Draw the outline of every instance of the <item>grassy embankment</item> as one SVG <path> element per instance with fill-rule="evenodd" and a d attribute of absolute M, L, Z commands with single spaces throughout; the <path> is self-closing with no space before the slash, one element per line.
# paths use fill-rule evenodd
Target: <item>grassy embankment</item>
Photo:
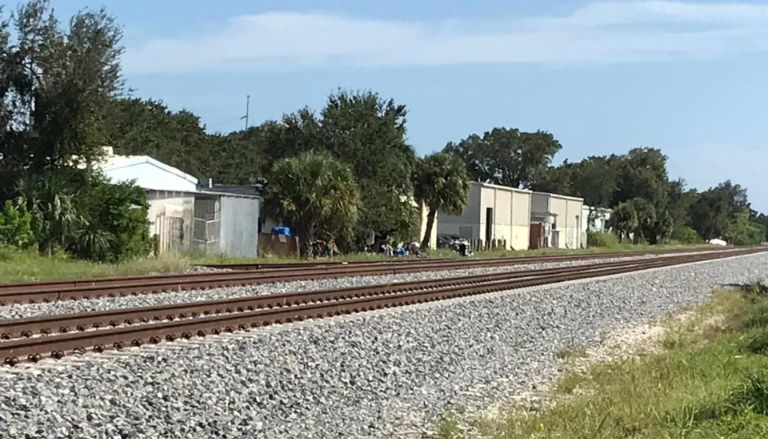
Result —
<path fill-rule="evenodd" d="M 698 309 L 694 318 L 671 324 L 656 351 L 647 355 L 593 366 L 584 371 L 567 371 L 552 392 L 551 406 L 539 410 L 521 407 L 511 408 L 498 417 L 466 421 L 478 429 L 480 437 L 499 438 L 757 438 L 768 437 L 768 287 L 756 283 L 741 290 L 720 293 L 713 302 Z M 441 438 L 461 437 L 456 417 L 449 415 L 437 426 Z"/>
<path fill-rule="evenodd" d="M 302 260 L 294 258 L 263 258 L 259 259 L 230 257 L 167 254 L 157 258 L 148 257 L 116 264 L 93 263 L 61 256 L 50 258 L 39 256 L 34 252 L 23 252 L 0 248 L 0 282 L 35 281 L 57 279 L 87 278 L 141 275 L 154 273 L 183 272 L 193 264 L 240 263 L 287 263 L 329 261 L 383 261 L 393 259 L 382 255 L 350 254 L 328 259 Z M 499 251 L 479 252 L 474 255 L 478 258 L 499 257 L 517 257 L 546 255 L 585 254 L 612 251 L 626 251 L 659 250 L 669 248 L 681 248 L 677 246 L 645 246 L 628 244 L 618 247 L 565 250 L 553 249 L 517 251 Z M 430 253 L 430 258 L 459 258 L 457 254 L 448 250 L 441 249 Z M 393 258 L 398 261 L 403 258 Z"/>

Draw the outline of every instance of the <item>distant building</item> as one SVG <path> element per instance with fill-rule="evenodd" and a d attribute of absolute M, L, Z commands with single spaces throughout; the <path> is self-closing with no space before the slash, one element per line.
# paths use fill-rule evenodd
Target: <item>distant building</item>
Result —
<path fill-rule="evenodd" d="M 583 199 L 563 195 L 539 192 L 533 192 L 531 199 L 531 213 L 530 220 L 532 227 L 536 224 L 541 231 L 539 243 L 542 247 L 559 248 L 579 248 L 587 243 L 582 241 Z"/>
<path fill-rule="evenodd" d="M 514 188 L 479 182 L 471 182 L 467 206 L 460 215 L 450 215 L 438 212 L 438 236 L 457 236 L 472 241 L 482 241 L 483 245 L 493 241 L 504 242 L 507 249 L 527 249 L 529 245 L 529 227 L 531 200 L 531 192 Z"/>
<path fill-rule="evenodd" d="M 159 252 L 172 251 L 186 252 L 190 251 L 248 257 L 258 257 L 258 228 L 260 199 L 257 195 L 222 191 L 201 191 L 196 178 L 148 156 L 127 156 L 115 155 L 111 147 L 104 147 L 105 157 L 100 166 L 106 177 L 113 182 L 134 181 L 136 185 L 145 189 L 150 205 L 148 216 L 150 235 L 157 237 Z"/>

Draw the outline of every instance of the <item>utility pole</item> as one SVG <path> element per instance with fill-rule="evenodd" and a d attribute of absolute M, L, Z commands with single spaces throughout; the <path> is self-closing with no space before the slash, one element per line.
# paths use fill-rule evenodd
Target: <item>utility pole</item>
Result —
<path fill-rule="evenodd" d="M 241 117 L 241 121 L 243 118 L 245 121 L 245 128 L 246 132 L 249 126 L 249 109 L 250 95 L 247 95 L 246 110 L 245 116 Z"/>

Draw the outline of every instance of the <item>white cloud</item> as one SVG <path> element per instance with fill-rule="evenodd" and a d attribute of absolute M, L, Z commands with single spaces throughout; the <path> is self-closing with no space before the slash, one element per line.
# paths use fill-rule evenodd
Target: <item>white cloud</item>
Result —
<path fill-rule="evenodd" d="M 125 66 L 130 73 L 176 72 L 245 69 L 250 68 L 340 65 L 345 66 L 415 66 L 495 63 L 527 63 L 580 64 L 655 61 L 674 59 L 712 59 L 733 54 L 768 50 L 768 5 L 729 3 L 689 3 L 662 1 L 593 2 L 563 17 L 513 18 L 504 20 L 427 22 L 363 19 L 317 13 L 268 13 L 231 18 L 214 32 L 189 37 L 152 40 L 126 51 Z"/>

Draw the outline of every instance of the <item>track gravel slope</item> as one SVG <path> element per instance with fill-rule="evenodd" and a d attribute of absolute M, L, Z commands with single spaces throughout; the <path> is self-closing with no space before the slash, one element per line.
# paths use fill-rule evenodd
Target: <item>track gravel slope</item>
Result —
<path fill-rule="evenodd" d="M 556 352 L 569 345 L 596 345 L 604 332 L 625 325 L 645 322 L 708 299 L 710 291 L 731 283 L 768 279 L 768 255 L 762 254 L 599 280 L 545 287 L 356 316 L 341 319 L 276 327 L 239 335 L 170 343 L 119 354 L 67 359 L 60 363 L 46 362 L 24 368 L 0 370 L 0 421 L 6 437 L 42 436 L 51 437 L 325 437 L 418 437 L 432 419 L 457 402 L 470 409 L 482 408 L 507 397 L 543 385 L 557 377 Z"/>

